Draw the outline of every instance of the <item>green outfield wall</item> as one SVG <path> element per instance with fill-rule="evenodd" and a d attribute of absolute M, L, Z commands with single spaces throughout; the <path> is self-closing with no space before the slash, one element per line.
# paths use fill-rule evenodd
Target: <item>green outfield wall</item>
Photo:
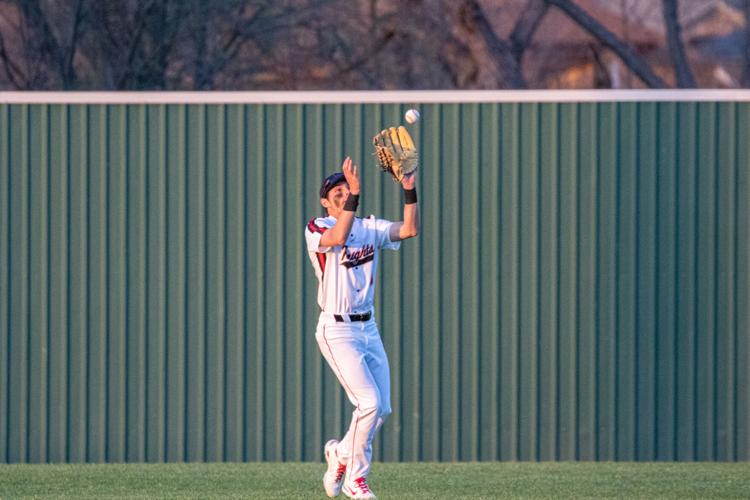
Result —
<path fill-rule="evenodd" d="M 317 284 L 305 250 L 303 230 L 310 218 L 321 213 L 317 193 L 321 179 L 349 155 L 361 166 L 363 189 L 359 214 L 400 219 L 402 192 L 374 163 L 369 138 L 416 104 L 424 119 L 412 129 L 422 155 L 418 190 L 423 222 L 421 236 L 382 256 L 375 312 L 391 362 L 394 413 L 375 442 L 375 458 L 388 461 L 525 460 L 750 460 L 750 101 L 637 102 L 172 104 L 0 104 L 0 462 L 320 461 L 324 441 L 343 432 L 352 410 L 319 353 L 314 338 Z"/>

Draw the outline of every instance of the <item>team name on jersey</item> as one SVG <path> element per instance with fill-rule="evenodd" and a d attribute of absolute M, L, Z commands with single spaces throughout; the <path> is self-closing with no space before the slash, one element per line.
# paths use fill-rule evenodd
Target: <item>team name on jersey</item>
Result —
<path fill-rule="evenodd" d="M 349 268 L 360 265 L 373 260 L 374 256 L 374 245 L 368 244 L 361 248 L 350 250 L 348 246 L 344 246 L 342 254 L 341 263 L 344 267 Z"/>

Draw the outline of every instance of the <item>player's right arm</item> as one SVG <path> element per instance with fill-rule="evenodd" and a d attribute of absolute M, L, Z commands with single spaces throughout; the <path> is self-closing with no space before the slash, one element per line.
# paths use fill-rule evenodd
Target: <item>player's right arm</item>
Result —
<path fill-rule="evenodd" d="M 345 244 L 350 232 L 355 218 L 356 210 L 356 204 L 353 210 L 345 203 L 340 212 L 336 213 L 336 223 L 331 229 L 326 231 L 322 236 L 320 242 L 320 247 L 329 247 L 340 246 Z M 360 191 L 360 187 L 357 166 L 352 164 L 351 158 L 346 158 L 342 166 L 342 171 L 347 181 L 349 192 L 349 197 L 354 196 L 358 198 Z"/>
<path fill-rule="evenodd" d="M 355 216 L 353 211 L 343 211 L 337 219 L 336 224 L 331 229 L 326 231 L 322 236 L 320 242 L 320 247 L 331 247 L 344 245 L 352 227 Z"/>

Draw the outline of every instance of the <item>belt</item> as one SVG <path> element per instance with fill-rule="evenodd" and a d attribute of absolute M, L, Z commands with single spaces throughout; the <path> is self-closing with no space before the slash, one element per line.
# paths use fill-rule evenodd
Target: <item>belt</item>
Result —
<path fill-rule="evenodd" d="M 351 322 L 365 322 L 370 320 L 372 315 L 370 311 L 366 313 L 358 314 L 350 314 L 346 315 Z M 344 316 L 339 314 L 334 314 L 333 316 L 336 322 L 345 322 Z"/>

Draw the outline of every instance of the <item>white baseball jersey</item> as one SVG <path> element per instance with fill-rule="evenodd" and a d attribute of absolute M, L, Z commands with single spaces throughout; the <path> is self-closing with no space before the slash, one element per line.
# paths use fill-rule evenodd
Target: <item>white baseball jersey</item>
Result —
<path fill-rule="evenodd" d="M 393 222 L 373 217 L 365 218 L 355 218 L 349 235 L 344 246 L 320 247 L 321 236 L 336 223 L 336 219 L 331 216 L 320 218 L 314 218 L 309 222 L 305 231 L 308 253 L 319 282 L 318 295 L 318 304 L 325 313 L 365 313 L 372 310 L 374 299 L 374 287 L 379 251 L 383 248 L 397 250 L 400 246 L 400 241 L 390 242 L 389 231 Z"/>

